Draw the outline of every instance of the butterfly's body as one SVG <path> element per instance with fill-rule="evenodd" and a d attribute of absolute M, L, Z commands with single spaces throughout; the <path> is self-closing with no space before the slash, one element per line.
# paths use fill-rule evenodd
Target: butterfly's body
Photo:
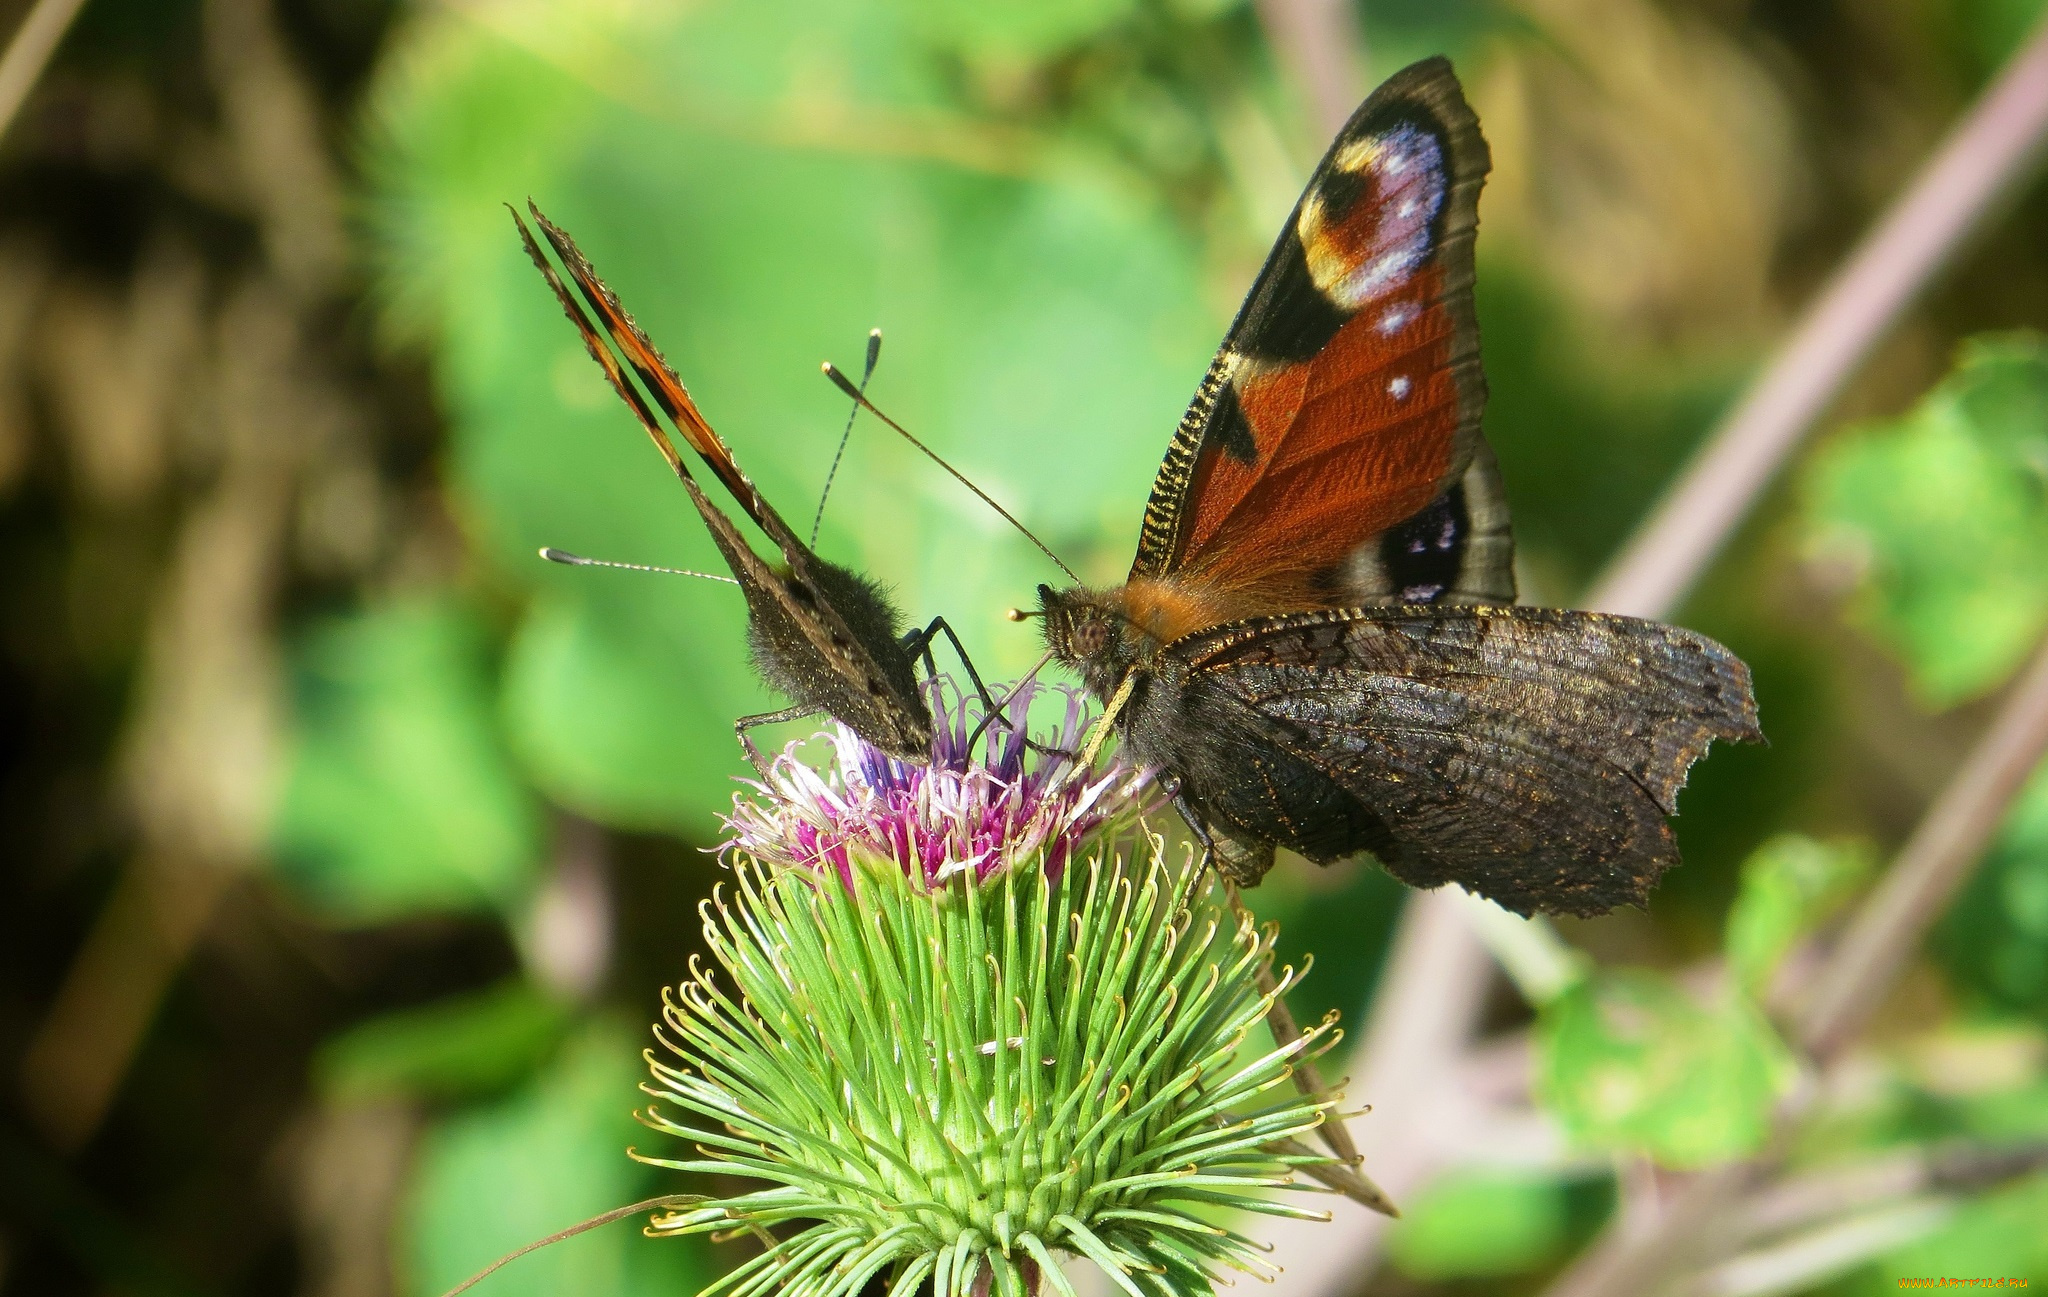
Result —
<path fill-rule="evenodd" d="M 747 636 L 751 660 L 764 682 L 791 700 L 792 706 L 769 717 L 789 719 L 821 713 L 831 715 L 884 751 L 909 759 L 925 760 L 931 746 L 931 716 L 917 685 L 914 662 L 939 626 L 904 636 L 902 617 L 878 584 L 858 573 L 822 558 L 788 535 L 782 564 L 770 564 L 754 554 L 729 518 L 710 503 L 694 480 L 685 479 L 686 488 L 738 582 L 748 605 Z M 747 728 L 768 718 L 748 717 L 740 721 L 743 744 Z"/>
<path fill-rule="evenodd" d="M 1723 647 L 1691 632 L 1630 618 L 1514 606 L 1511 531 L 1496 464 L 1479 430 L 1485 390 L 1471 300 L 1472 246 L 1488 151 L 1447 62 L 1435 58 L 1396 74 L 1347 123 L 1304 194 L 1171 442 L 1144 515 L 1137 557 L 1126 584 L 1109 590 L 1039 590 L 1047 643 L 1099 699 L 1122 706 L 1115 723 L 1132 758 L 1158 769 L 1185 817 L 1233 881 L 1257 883 L 1280 846 L 1325 863 L 1368 850 L 1401 879 L 1426 888 L 1455 880 L 1514 909 L 1594 913 L 1640 899 L 1677 856 L 1666 820 L 1688 768 L 1712 739 L 1758 739 L 1747 668 Z"/>

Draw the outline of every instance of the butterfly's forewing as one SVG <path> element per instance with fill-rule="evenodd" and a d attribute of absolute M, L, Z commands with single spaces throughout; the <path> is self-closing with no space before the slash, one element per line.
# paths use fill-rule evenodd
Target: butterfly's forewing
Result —
<path fill-rule="evenodd" d="M 732 453 L 703 416 L 677 374 L 595 271 L 570 236 L 529 202 L 529 210 L 611 340 L 690 445 L 748 513 L 781 547 L 791 532 L 738 467 Z M 586 319 L 548 267 L 515 210 L 528 251 L 545 270 L 565 309 L 585 334 L 586 344 L 602 348 Z M 617 388 L 620 380 L 615 360 L 602 361 Z M 673 449 L 663 452 L 673 461 Z M 657 436 L 658 445 L 666 441 L 665 436 Z"/>
<path fill-rule="evenodd" d="M 1690 631 L 1636 619 L 1561 610 L 1388 607 L 1312 613 L 1217 628 L 1171 646 L 1193 677 L 1241 703 L 1246 730 L 1324 773 L 1376 817 L 1371 846 L 1397 878 L 1425 889 L 1454 881 L 1516 910 L 1595 914 L 1642 899 L 1678 855 L 1667 822 L 1688 769 L 1713 740 L 1760 741 L 1747 667 L 1722 646 Z M 1255 827 L 1270 833 L 1287 818 L 1285 807 Z"/>
<path fill-rule="evenodd" d="M 535 208 L 532 213 L 605 328 L 602 335 L 558 275 L 515 210 L 513 215 L 526 250 L 611 384 L 639 420 L 684 486 L 743 592 L 749 608 L 749 639 L 755 663 L 768 683 L 801 704 L 830 714 L 882 750 L 916 761 L 928 758 L 932 736 L 930 711 L 916 684 L 914 664 L 899 639 L 896 613 L 873 582 L 815 556 L 759 494 L 699 411 L 680 380 L 570 238 Z M 754 554 L 730 519 L 707 499 L 638 388 L 623 371 L 606 338 L 619 349 L 689 444 L 783 553 L 783 571 Z"/>
<path fill-rule="evenodd" d="M 1309 183 L 1170 445 L 1147 506 L 1133 576 L 1228 592 L 1223 604 L 1236 616 L 1383 600 L 1512 602 L 1513 592 L 1505 505 L 1478 427 L 1485 396 L 1471 296 L 1477 197 L 1489 164 L 1488 149 L 1446 59 L 1415 64 L 1383 84 L 1349 120 Z"/>

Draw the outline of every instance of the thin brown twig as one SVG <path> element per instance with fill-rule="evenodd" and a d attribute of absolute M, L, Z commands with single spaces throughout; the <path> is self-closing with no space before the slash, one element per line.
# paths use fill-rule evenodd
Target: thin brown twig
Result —
<path fill-rule="evenodd" d="M 1959 1194 L 1998 1185 L 2048 1166 L 2048 1140 L 2030 1139 L 2004 1142 L 1953 1141 L 1894 1150 L 1783 1180 L 1742 1202 L 1726 1221 L 1727 1230 L 1715 1239 L 1715 1250 L 1726 1252 L 1927 1193 Z"/>
<path fill-rule="evenodd" d="M 496 1259 L 445 1293 L 442 1297 L 456 1297 L 509 1263 L 527 1254 L 620 1219 L 664 1206 L 691 1204 L 702 1200 L 699 1195 L 670 1195 L 659 1196 L 605 1211 L 522 1246 Z"/>
<path fill-rule="evenodd" d="M 40 78 L 48 63 L 83 4 L 85 0 L 39 0 L 19 26 L 0 61 L 0 138 L 4 136 L 26 98 Z"/>
<path fill-rule="evenodd" d="M 1544 1297 L 1633 1297 L 1657 1291 L 1662 1278 L 1697 1264 L 1713 1232 L 1712 1223 L 1722 1221 L 1731 1208 L 1755 1195 L 1774 1165 L 1758 1159 L 1722 1164 L 1698 1173 L 1680 1187 L 1652 1223 L 1632 1231 L 1621 1231 L 1613 1224 L 1544 1291 Z"/>
<path fill-rule="evenodd" d="M 1821 971 L 1797 1026 L 1801 1043 L 1818 1062 L 1828 1062 L 1861 1031 L 1930 927 L 1974 868 L 2010 803 L 2048 751 L 2048 640 L 2044 643 L 1996 720 L 1918 824 L 1881 883 L 1863 903 Z"/>
<path fill-rule="evenodd" d="M 1327 1187 L 1388 1218 L 1398 1218 L 1401 1213 L 1384 1191 L 1368 1177 L 1342 1165 L 1327 1162 L 1306 1160 L 1295 1169 Z M 1291 1158 L 1312 1159 L 1318 1156 L 1309 1148 L 1295 1139 L 1285 1139 L 1267 1147 L 1269 1151 Z"/>
<path fill-rule="evenodd" d="M 1640 1247 L 1608 1250 L 1575 1267 L 1550 1292 L 1638 1294 L 1663 1291 L 1670 1276 L 1696 1271 L 1681 1291 L 1701 1295 L 1793 1291 L 1826 1278 L 1899 1237 L 1898 1230 L 1930 1209 L 1940 1209 L 1948 1197 L 2006 1182 L 2039 1169 L 2048 1159 L 2048 1144 L 2033 1140 L 2003 1144 L 1963 1143 L 1923 1147 L 1764 1187 L 1779 1160 L 1777 1155 L 1723 1166 L 1697 1176 L 1666 1206 L 1661 1220 L 1681 1227 L 1647 1230 Z M 1796 1104 L 1780 1128 L 1789 1132 L 1801 1112 Z M 1771 1238 L 1779 1240 L 1730 1257 L 1730 1253 Z"/>
<path fill-rule="evenodd" d="M 1326 136 L 1335 134 L 1359 102 L 1366 88 L 1366 62 L 1363 30 L 1352 0 L 1257 0 L 1257 12 L 1268 42 L 1302 95 L 1313 124 Z"/>
<path fill-rule="evenodd" d="M 145 853 L 127 863 L 23 1055 L 20 1080 L 24 1111 L 56 1149 L 69 1153 L 83 1146 L 101 1124 L 171 985 L 237 874 L 229 868 Z"/>
<path fill-rule="evenodd" d="M 1713 1263 L 1674 1291 L 1673 1297 L 1774 1297 L 1807 1291 L 1926 1236 L 1953 1218 L 1958 1206 L 1953 1200 L 1934 1195 L 1891 1202 L 1863 1213 L 1831 1221 L 1801 1233 Z"/>
<path fill-rule="evenodd" d="M 1652 618 L 1667 615 L 1690 589 L 1805 434 L 1860 364 L 1999 199 L 2025 177 L 2048 129 L 2048 23 L 2043 23 L 2014 57 L 1808 307 L 1796 329 L 1624 547 L 1590 597 L 1589 607 Z"/>
<path fill-rule="evenodd" d="M 1482 1017 L 1491 970 L 1486 953 L 1465 917 L 1463 897 L 1452 888 L 1411 896 L 1405 904 L 1360 1041 L 1347 1065 L 1355 1080 L 1346 1093 L 1374 1105 L 1374 1115 L 1353 1129 L 1375 1182 L 1395 1203 L 1404 1200 L 1432 1179 L 1443 1158 L 1444 1133 L 1469 1125 L 1475 1114 L 1460 1105 L 1466 1096 L 1451 1078 Z M 1390 1219 L 1382 1215 L 1353 1214 L 1338 1231 L 1316 1223 L 1276 1218 L 1259 1222 L 1259 1237 L 1284 1259 L 1284 1271 L 1274 1280 L 1273 1297 L 1318 1297 L 1355 1291 L 1375 1257 Z"/>
<path fill-rule="evenodd" d="M 1256 983 L 1261 995 L 1271 998 L 1266 1020 L 1276 1045 L 1285 1049 L 1300 1040 L 1303 1034 L 1286 1003 L 1283 989 L 1273 973 L 1274 952 L 1269 934 L 1265 956 L 1256 967 Z M 1341 1116 L 1333 1111 L 1319 1129 L 1320 1136 L 1333 1155 L 1349 1169 L 1359 1167 L 1361 1160 L 1358 1150 Z M 1303 1054 L 1297 1058 L 1292 1069 L 1293 1078 L 1298 1092 L 1312 1099 L 1318 1099 L 1331 1092 L 1314 1058 Z M 1253 931 L 1259 931 L 1259 924 L 1243 900 L 1241 892 L 1235 883 L 1223 879 L 1223 892 L 1237 922 Z"/>

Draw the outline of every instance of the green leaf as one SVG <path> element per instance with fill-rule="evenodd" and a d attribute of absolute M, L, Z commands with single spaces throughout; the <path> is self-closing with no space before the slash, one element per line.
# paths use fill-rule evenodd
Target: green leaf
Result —
<path fill-rule="evenodd" d="M 650 1196 L 648 1174 L 625 1155 L 638 1128 L 631 1118 L 640 1068 L 630 1032 L 601 1025 L 576 1038 L 526 1089 L 501 1103 L 457 1113 L 439 1122 L 422 1138 L 404 1211 L 402 1252 L 408 1292 L 423 1297 L 443 1293 L 497 1257 L 595 1214 Z M 714 1275 L 707 1258 L 696 1243 L 646 1239 L 625 1219 L 523 1257 L 487 1280 L 489 1297 L 641 1297 L 675 1297 L 701 1289 Z"/>
<path fill-rule="evenodd" d="M 1755 1151 L 1768 1131 L 1770 1109 L 1792 1073 L 1788 1051 L 1747 996 L 1729 993 L 1702 1005 L 1665 976 L 1644 970 L 1619 970 L 1588 979 L 1545 1006 L 1538 1018 L 1539 1092 L 1573 1139 L 1593 1147 L 1642 1153 L 1673 1167 L 1696 1167 Z"/>
<path fill-rule="evenodd" d="M 501 1090 L 524 1078 L 552 1053 L 569 1021 L 564 1006 L 521 978 L 490 989 L 376 1017 L 324 1042 L 314 1064 L 322 1092 L 341 1102 L 394 1095 L 431 1101 L 462 1098 Z"/>
<path fill-rule="evenodd" d="M 1821 557 L 1858 573 L 1852 617 L 1902 659 L 1915 690 L 1932 706 L 1950 706 L 1993 689 L 2016 668 L 2048 624 L 2048 497 L 2048 344 L 2035 334 L 1974 339 L 1962 348 L 1955 371 L 1905 417 L 1864 429 L 1820 455 L 1812 476 L 1808 507 L 1810 547 Z"/>
<path fill-rule="evenodd" d="M 1412 1201 L 1403 1204 L 1403 1217 L 1389 1230 L 1388 1249 L 1395 1266 L 1414 1279 L 1436 1280 L 1520 1274 L 1537 1268 L 1561 1255 L 1568 1243 L 1570 1219 L 1569 1189 L 1553 1177 L 1488 1170 L 1454 1172 L 1439 1178 Z"/>
<path fill-rule="evenodd" d="M 272 831 L 279 877 L 309 906 L 333 923 L 368 923 L 416 913 L 502 906 L 524 892 L 540 847 L 537 812 L 500 743 L 481 632 L 461 610 L 446 602 L 413 601 L 325 624 L 307 636 L 298 655 L 296 726 L 286 783 Z"/>
<path fill-rule="evenodd" d="M 1995 1004 L 2048 1021 L 2048 765 L 2041 767 L 2021 792 L 1994 843 L 1936 932 L 1936 946 L 1952 976 Z"/>
<path fill-rule="evenodd" d="M 1742 866 L 1740 891 L 1728 918 L 1726 944 L 1729 963 L 1739 985 L 1752 995 L 1760 995 L 1778 966 L 1799 940 L 1829 916 L 1870 874 L 1875 862 L 1867 846 L 1859 843 L 1824 843 L 1795 833 L 1772 838 L 1756 850 Z"/>

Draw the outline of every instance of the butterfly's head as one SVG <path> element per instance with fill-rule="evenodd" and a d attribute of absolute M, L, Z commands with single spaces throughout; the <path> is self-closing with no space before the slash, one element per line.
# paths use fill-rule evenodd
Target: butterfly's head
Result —
<path fill-rule="evenodd" d="M 1106 699 L 1137 658 L 1134 637 L 1116 592 L 1094 591 L 1079 587 L 1057 592 L 1042 583 L 1038 589 L 1044 638 L 1054 657 L 1080 674 L 1090 691 Z"/>

